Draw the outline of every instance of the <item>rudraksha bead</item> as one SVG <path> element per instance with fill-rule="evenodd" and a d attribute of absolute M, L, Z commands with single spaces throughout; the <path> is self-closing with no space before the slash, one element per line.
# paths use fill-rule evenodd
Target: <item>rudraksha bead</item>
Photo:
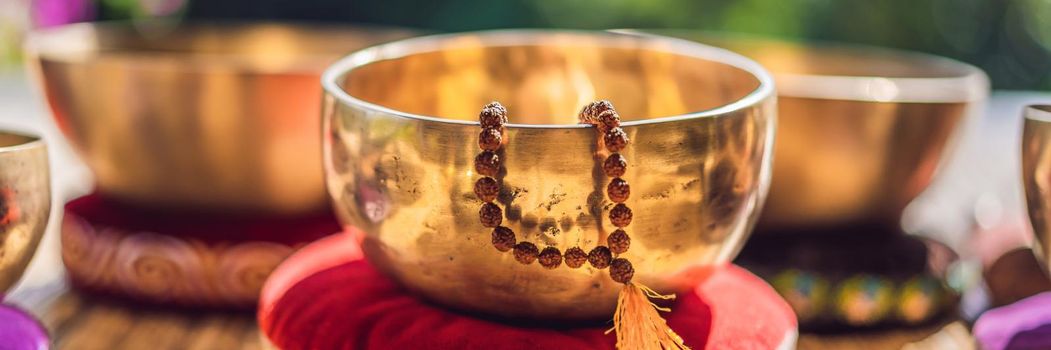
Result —
<path fill-rule="evenodd" d="M 578 268 L 582 266 L 588 259 L 588 254 L 578 247 L 573 247 L 565 250 L 564 257 L 565 263 L 568 267 L 573 268 Z"/>
<path fill-rule="evenodd" d="M 545 248 L 539 253 L 538 260 L 540 264 L 544 267 L 548 269 L 553 269 L 558 267 L 562 262 L 562 255 L 560 251 L 555 247 L 550 246 Z"/>
<path fill-rule="evenodd" d="M 479 114 L 479 119 L 480 123 L 483 128 L 489 128 L 498 129 L 504 125 L 507 121 L 506 109 L 497 102 L 492 102 L 484 107 Z"/>
<path fill-rule="evenodd" d="M 607 194 L 609 198 L 612 202 L 618 203 L 622 203 L 628 199 L 630 195 L 630 186 L 628 182 L 619 177 L 611 180 L 607 187 Z"/>
<path fill-rule="evenodd" d="M 612 254 L 608 247 L 602 246 L 596 246 L 588 255 L 588 260 L 590 264 L 594 267 L 598 269 L 603 269 L 609 266 L 612 258 Z"/>
<path fill-rule="evenodd" d="M 500 167 L 500 160 L 498 155 L 491 151 L 485 151 L 478 154 L 475 159 L 475 169 L 477 173 L 486 176 L 495 176 L 499 173 Z"/>
<path fill-rule="evenodd" d="M 502 142 L 502 138 L 501 131 L 495 128 L 486 128 L 481 131 L 479 135 L 478 142 L 479 148 L 489 151 L 495 151 L 501 147 Z"/>
<path fill-rule="evenodd" d="M 493 101 L 483 106 L 483 109 L 490 108 L 498 110 L 500 114 L 506 117 L 507 113 L 506 109 L 502 104 L 497 101 Z"/>
<path fill-rule="evenodd" d="M 625 132 L 620 128 L 618 127 L 607 130 L 604 134 L 603 138 L 606 149 L 611 152 L 619 152 L 625 148 L 629 141 L 629 140 Z"/>
<path fill-rule="evenodd" d="M 523 264 L 530 264 L 537 259 L 538 255 L 538 249 L 533 243 L 527 242 L 518 242 L 514 247 L 514 256 L 517 261 Z"/>
<path fill-rule="evenodd" d="M 478 198 L 485 202 L 492 202 L 498 196 L 500 188 L 499 184 L 493 177 L 482 177 L 475 182 L 474 191 Z"/>
<path fill-rule="evenodd" d="M 492 244 L 499 252 L 506 252 L 514 248 L 516 244 L 516 238 L 514 232 L 509 228 L 502 226 L 497 226 L 492 233 Z"/>
<path fill-rule="evenodd" d="M 494 228 L 498 226 L 502 223 L 503 216 L 502 211 L 499 206 L 493 203 L 484 203 L 479 211 L 479 215 L 480 221 L 484 227 Z"/>
<path fill-rule="evenodd" d="M 615 110 L 610 109 L 602 112 L 598 115 L 596 120 L 598 124 L 602 130 L 610 130 L 619 127 L 621 122 L 619 116 Z"/>
<path fill-rule="evenodd" d="M 611 177 L 618 177 L 623 176 L 626 171 L 627 163 L 626 159 L 622 155 L 618 153 L 611 153 L 606 159 L 603 163 L 603 170 L 606 176 Z"/>
<path fill-rule="evenodd" d="M 607 100 L 602 100 L 598 101 L 592 102 L 585 106 L 578 115 L 580 122 L 588 124 L 597 124 L 599 115 L 605 111 L 613 109 L 613 105 Z"/>
<path fill-rule="evenodd" d="M 617 254 L 621 254 L 629 250 L 630 244 L 630 238 L 624 230 L 618 229 L 613 232 L 607 237 L 607 243 L 612 253 Z"/>
<path fill-rule="evenodd" d="M 612 279 L 617 282 L 622 283 L 626 283 L 630 282 L 634 274 L 634 270 L 632 264 L 627 259 L 621 258 L 614 258 L 610 264 L 610 268 L 609 272 Z"/>
<path fill-rule="evenodd" d="M 609 217 L 611 221 L 614 226 L 623 228 L 627 226 L 631 223 L 633 216 L 632 210 L 622 203 L 619 203 L 610 210 Z"/>

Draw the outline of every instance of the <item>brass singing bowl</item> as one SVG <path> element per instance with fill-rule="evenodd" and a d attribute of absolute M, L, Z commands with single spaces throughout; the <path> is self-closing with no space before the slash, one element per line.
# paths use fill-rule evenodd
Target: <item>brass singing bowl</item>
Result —
<path fill-rule="evenodd" d="M 756 60 L 771 72 L 778 87 L 778 123 L 773 179 L 768 199 L 758 223 L 757 233 L 817 231 L 867 225 L 898 227 L 903 208 L 930 184 L 944 155 L 948 153 L 960 124 L 988 95 L 988 79 L 982 71 L 968 64 L 930 55 L 860 46 L 796 43 L 744 36 L 722 35 L 692 31 L 652 31 L 660 34 L 669 35 L 729 49 Z"/>
<path fill-rule="evenodd" d="M 732 260 L 745 240 L 764 198 L 769 176 L 776 115 L 773 82 L 759 64 L 727 51 L 671 38 L 648 38 L 610 33 L 524 30 L 473 33 L 416 38 L 359 51 L 336 63 L 324 73 L 324 152 L 328 188 L 343 223 L 359 230 L 365 255 L 379 269 L 424 297 L 455 308 L 510 318 L 576 320 L 610 318 L 621 286 L 603 270 L 562 266 L 552 270 L 516 262 L 511 253 L 500 253 L 491 245 L 491 231 L 479 223 L 480 200 L 475 196 L 473 159 L 479 153 L 477 116 L 481 107 L 494 99 L 507 107 L 510 121 L 505 135 L 503 189 L 497 201 L 505 210 L 504 225 L 514 230 L 519 240 L 566 250 L 577 245 L 586 251 L 602 243 L 614 228 L 607 219 L 611 205 L 604 193 L 609 179 L 602 173 L 595 129 L 578 124 L 576 114 L 586 103 L 599 99 L 611 100 L 624 120 L 623 128 L 633 142 L 623 153 L 630 165 L 624 177 L 632 186 L 628 204 L 635 216 L 627 230 L 633 241 L 624 256 L 634 264 L 636 280 L 661 291 L 679 291 L 697 284 L 707 267 Z"/>
<path fill-rule="evenodd" d="M 317 82 L 323 69 L 343 55 L 375 43 L 406 37 L 409 33 L 399 30 L 311 25 L 251 23 L 184 23 L 173 27 L 162 22 L 77 24 L 30 33 L 27 48 L 57 124 L 95 174 L 99 192 L 133 203 L 164 207 L 189 207 L 213 210 L 254 211 L 293 214 L 323 209 L 326 204 L 319 137 L 321 88 Z"/>
<path fill-rule="evenodd" d="M 47 152 L 45 144 L 40 138 L 10 132 L 0 131 L 0 294 L 8 290 L 19 280 L 36 250 L 46 227 L 50 211 L 50 182 Z"/>
<path fill-rule="evenodd" d="M 1044 264 L 1045 268 L 1051 267 L 1051 220 L 1051 206 L 1049 202 L 1051 198 L 1051 105 L 1032 105 L 1025 108 L 1021 148 L 1022 178 L 1029 218 L 1036 239 L 1033 249 Z"/>

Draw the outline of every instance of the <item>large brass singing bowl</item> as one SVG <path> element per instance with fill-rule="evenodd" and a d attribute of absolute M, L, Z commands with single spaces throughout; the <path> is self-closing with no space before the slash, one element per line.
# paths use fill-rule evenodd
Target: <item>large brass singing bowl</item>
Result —
<path fill-rule="evenodd" d="M 50 179 L 46 146 L 42 140 L 36 137 L 0 131 L 0 298 L 22 275 L 35 252 L 46 227 L 50 211 Z"/>
<path fill-rule="evenodd" d="M 982 71 L 968 64 L 929 55 L 868 47 L 827 44 L 803 44 L 748 37 L 677 31 L 655 31 L 733 50 L 756 60 L 771 72 L 778 87 L 779 114 L 773 178 L 768 201 L 759 220 L 757 233 L 838 229 L 861 225 L 897 227 L 904 207 L 929 185 L 943 156 L 948 153 L 954 136 L 964 118 L 988 96 L 988 79 Z"/>
<path fill-rule="evenodd" d="M 213 210 L 256 211 L 291 214 L 323 209 L 326 203 L 321 162 L 319 102 L 322 95 L 318 80 L 322 70 L 342 55 L 373 44 L 407 36 L 407 32 L 377 29 L 275 24 L 181 24 L 175 27 L 149 22 L 145 24 L 115 23 L 77 24 L 31 33 L 27 46 L 57 124 L 95 174 L 99 190 L 112 197 L 152 206 L 189 207 Z"/>
<path fill-rule="evenodd" d="M 606 269 L 558 267 L 552 270 L 517 263 L 511 253 L 499 253 L 491 244 L 491 231 L 478 222 L 480 202 L 473 192 L 475 155 L 479 153 L 477 113 L 489 100 L 501 101 L 509 110 L 501 206 L 507 208 L 503 225 L 513 229 L 519 239 L 565 250 L 576 245 L 587 251 L 601 243 L 612 230 L 604 191 L 607 181 L 598 161 L 595 129 L 577 124 L 576 114 L 588 101 L 610 99 L 625 120 L 623 127 L 633 142 L 624 152 L 630 166 L 625 176 L 633 188 L 628 204 L 636 213 L 628 230 L 633 242 L 625 256 L 634 264 L 636 280 L 662 291 L 679 291 L 698 282 L 707 267 L 733 259 L 749 233 L 768 184 L 776 115 L 773 81 L 759 65 L 731 52 L 675 39 L 647 38 L 609 33 L 529 31 L 500 31 L 409 39 L 360 51 L 338 62 L 323 74 L 325 152 L 327 185 L 342 222 L 359 230 L 367 258 L 377 267 L 406 286 L 435 301 L 461 309 L 512 318 L 576 320 L 610 318 L 621 285 L 611 280 Z"/>
<path fill-rule="evenodd" d="M 1045 264 L 1045 268 L 1051 267 L 1051 204 L 1051 148 L 1051 105 L 1031 105 L 1024 110 L 1024 121 L 1021 150 L 1022 178 L 1029 217 L 1036 239 L 1033 249 Z"/>

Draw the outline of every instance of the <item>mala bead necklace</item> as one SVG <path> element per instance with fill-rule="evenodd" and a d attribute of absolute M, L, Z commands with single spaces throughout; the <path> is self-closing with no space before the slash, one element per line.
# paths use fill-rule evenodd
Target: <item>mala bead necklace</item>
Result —
<path fill-rule="evenodd" d="M 578 116 L 582 123 L 593 125 L 599 133 L 601 144 L 610 153 L 602 163 L 603 173 L 611 179 L 606 189 L 607 196 L 611 202 L 616 203 L 609 213 L 610 222 L 617 228 L 607 237 L 606 244 L 597 246 L 587 253 L 579 247 L 571 247 L 563 254 L 557 247 L 549 246 L 541 250 L 531 242 L 516 242 L 514 231 L 502 225 L 503 211 L 493 202 L 500 190 L 500 184 L 495 178 L 502 166 L 498 153 L 503 145 L 504 125 L 507 121 L 506 109 L 496 101 L 484 106 L 479 116 L 482 129 L 478 141 L 481 152 L 475 159 L 475 170 L 484 176 L 475 182 L 474 191 L 483 202 L 479 215 L 482 225 L 492 229 L 492 244 L 500 252 L 512 251 L 517 262 L 528 265 L 537 260 L 544 268 L 555 269 L 565 262 L 567 267 L 576 269 L 587 263 L 599 270 L 609 268 L 610 278 L 625 285 L 619 296 L 614 319 L 614 328 L 606 332 L 616 331 L 618 349 L 688 349 L 679 335 L 670 329 L 657 311 L 671 311 L 652 303 L 649 298 L 672 300 L 675 295 L 663 295 L 643 285 L 631 281 L 635 271 L 630 261 L 619 256 L 630 249 L 631 240 L 625 229 L 632 221 L 633 213 L 625 203 L 630 195 L 630 184 L 622 178 L 626 171 L 627 161 L 619 152 L 626 148 L 630 141 L 620 125 L 620 118 L 609 101 L 602 100 L 587 104 Z"/>
<path fill-rule="evenodd" d="M 614 317 L 614 328 L 608 331 L 616 331 L 618 349 L 688 349 L 681 337 L 672 330 L 657 311 L 671 311 L 653 303 L 650 298 L 667 300 L 674 299 L 675 295 L 663 295 L 641 284 L 633 282 L 634 268 L 629 260 L 619 257 L 609 259 L 613 253 L 617 255 L 627 252 L 630 247 L 631 240 L 625 229 L 631 223 L 633 216 L 631 209 L 625 204 L 630 195 L 630 184 L 621 177 L 626 173 L 627 161 L 619 152 L 626 148 L 630 141 L 620 125 L 621 120 L 610 101 L 602 100 L 587 104 L 578 116 L 582 123 L 593 125 L 600 135 L 603 147 L 610 153 L 601 164 L 605 175 L 611 179 L 606 188 L 607 197 L 611 202 L 616 203 L 609 213 L 610 222 L 617 228 L 607 238 L 607 246 L 597 246 L 589 255 L 589 260 L 595 268 L 604 268 L 608 265 L 611 278 L 615 281 L 625 285 L 618 298 L 617 308 Z M 599 265 L 590 259 L 594 255 L 598 255 Z"/>

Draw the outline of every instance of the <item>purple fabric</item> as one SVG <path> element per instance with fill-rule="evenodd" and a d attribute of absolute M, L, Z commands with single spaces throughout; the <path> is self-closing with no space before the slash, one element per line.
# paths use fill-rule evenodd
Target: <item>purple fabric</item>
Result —
<path fill-rule="evenodd" d="M 4 304 L 0 304 L 0 349 L 7 350 L 41 350 L 49 348 L 49 343 L 48 336 L 46 331 L 37 320 L 27 313 L 13 306 Z"/>
<path fill-rule="evenodd" d="M 975 323 L 973 333 L 982 349 L 987 350 L 1051 349 L 1051 292 L 1044 292 L 1005 306 L 987 311 Z"/>
<path fill-rule="evenodd" d="M 94 5 L 92 1 L 88 0 L 32 0 L 32 18 L 36 27 L 48 27 L 91 20 L 94 16 Z"/>

